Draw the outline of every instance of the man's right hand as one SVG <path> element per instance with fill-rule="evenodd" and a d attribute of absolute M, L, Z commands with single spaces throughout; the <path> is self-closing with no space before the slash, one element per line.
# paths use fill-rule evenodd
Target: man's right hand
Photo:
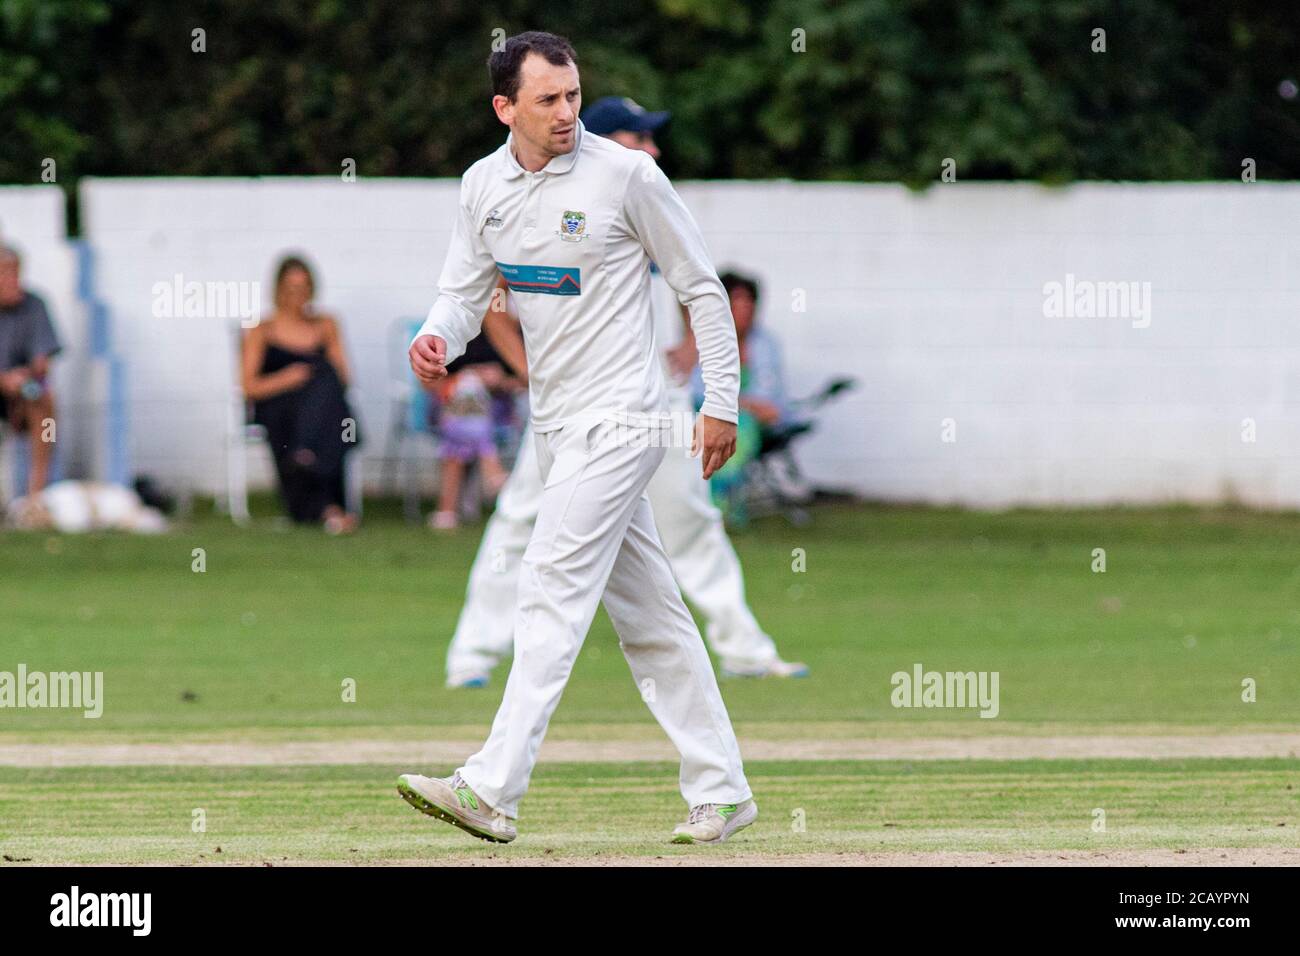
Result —
<path fill-rule="evenodd" d="M 431 386 L 447 375 L 446 364 L 447 349 L 445 340 L 438 336 L 426 334 L 416 338 L 410 347 L 408 354 L 412 370 L 422 385 Z"/>

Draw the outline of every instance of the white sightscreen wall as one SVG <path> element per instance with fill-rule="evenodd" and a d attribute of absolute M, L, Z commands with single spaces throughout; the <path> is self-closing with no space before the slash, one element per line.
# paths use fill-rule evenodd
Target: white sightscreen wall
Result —
<path fill-rule="evenodd" d="M 808 394 L 834 374 L 854 375 L 861 386 L 817 415 L 818 430 L 800 445 L 799 457 L 810 477 L 876 498 L 1004 506 L 1014 504 L 1241 500 L 1266 506 L 1300 506 L 1300 184 L 1087 184 L 1054 190 L 1027 184 L 939 184 L 922 194 L 891 185 L 711 181 L 678 187 L 703 228 L 718 267 L 734 266 L 757 276 L 764 286 L 759 318 L 784 344 L 790 393 Z M 234 381 L 232 319 L 155 317 L 154 284 L 183 280 L 261 282 L 261 309 L 270 308 L 271 270 L 281 252 L 303 250 L 318 269 L 320 305 L 340 316 L 355 367 L 369 478 L 377 477 L 388 423 L 390 387 L 404 360 L 390 325 L 397 315 L 423 316 L 433 298 L 459 192 L 455 180 L 89 180 L 82 184 L 83 224 L 97 255 L 98 292 L 112 307 L 115 349 L 127 358 L 135 468 L 213 492 L 222 488 L 224 408 Z M 1047 315 L 1049 282 L 1061 284 L 1060 314 Z"/>
<path fill-rule="evenodd" d="M 66 238 L 66 203 L 63 191 L 58 185 L 0 186 L 0 241 L 17 249 L 22 257 L 22 285 L 44 299 L 65 351 L 53 364 L 52 385 L 57 403 L 56 455 L 59 469 L 65 477 L 85 473 L 90 465 L 92 421 L 100 396 L 85 387 L 88 343 L 88 330 L 83 306 L 78 297 L 78 266 L 76 253 Z"/>
<path fill-rule="evenodd" d="M 1054 190 L 1027 184 L 938 184 L 920 195 L 891 185 L 708 183 L 681 190 L 705 227 L 716 261 L 741 263 L 765 280 L 764 320 L 783 339 L 794 390 L 810 388 L 834 372 L 856 374 L 863 388 L 825 413 L 801 455 L 817 478 L 844 481 L 871 497 L 994 506 L 1017 504 L 1243 500 L 1259 505 L 1295 507 L 1300 497 L 1300 184 L 1086 184 Z M 1149 326 L 1138 318 L 1045 317 L 1043 286 L 1070 276 L 1091 282 L 1149 281 L 1152 304 Z M 791 310 L 794 289 L 806 290 L 807 312 Z"/>

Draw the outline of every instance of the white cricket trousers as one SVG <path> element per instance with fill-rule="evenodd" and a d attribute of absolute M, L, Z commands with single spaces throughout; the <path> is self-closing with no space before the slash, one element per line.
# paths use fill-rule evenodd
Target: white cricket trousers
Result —
<path fill-rule="evenodd" d="M 759 625 L 747 603 L 741 566 L 727 536 L 721 515 L 710 499 L 708 485 L 701 477 L 701 461 L 677 447 L 668 449 L 647 489 L 657 527 L 676 580 L 685 596 L 700 610 L 705 620 L 707 642 L 725 665 L 738 669 L 760 668 L 778 657 L 775 644 Z M 520 562 L 537 516 L 542 489 L 531 425 L 523 435 L 516 464 L 499 495 L 471 569 L 466 597 L 446 659 L 447 674 L 491 669 L 511 652 Z"/>
<path fill-rule="evenodd" d="M 656 529 L 646 488 L 665 452 L 662 447 L 649 447 L 649 429 L 632 429 L 609 422 L 585 422 L 534 436 L 543 486 L 536 523 L 522 559 L 514 624 L 514 659 L 489 739 L 457 772 L 493 809 L 515 818 L 550 718 L 558 703 L 600 601 L 604 602 L 637 686 L 658 722 L 681 754 L 680 787 L 688 805 L 740 802 L 751 797 L 734 733 L 700 634 L 678 591 Z M 613 440 L 635 434 L 645 436 L 647 442 Z"/>

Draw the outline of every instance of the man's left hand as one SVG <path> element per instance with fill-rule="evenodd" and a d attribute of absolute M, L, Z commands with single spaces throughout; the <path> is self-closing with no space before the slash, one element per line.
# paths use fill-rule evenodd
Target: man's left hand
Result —
<path fill-rule="evenodd" d="M 722 468 L 735 452 L 737 436 L 737 425 L 702 414 L 697 417 L 692 444 L 692 455 L 699 453 L 702 459 L 703 477 L 706 481 Z"/>

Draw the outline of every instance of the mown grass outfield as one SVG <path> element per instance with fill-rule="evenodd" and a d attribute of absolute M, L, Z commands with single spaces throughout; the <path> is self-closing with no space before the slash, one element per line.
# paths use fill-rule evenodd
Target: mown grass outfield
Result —
<path fill-rule="evenodd" d="M 814 673 L 807 681 L 723 682 L 763 817 L 726 848 L 671 847 L 664 841 L 683 813 L 670 751 L 642 703 L 602 612 L 587 640 L 521 812 L 519 841 L 493 848 L 414 812 L 393 791 L 398 771 L 448 772 L 486 733 L 505 676 L 478 693 L 442 689 L 442 663 L 480 528 L 436 536 L 375 508 L 359 535 L 338 540 L 262 518 L 245 531 L 201 516 L 160 538 L 0 534 L 0 669 L 104 671 L 104 716 L 95 721 L 61 710 L 0 710 L 0 854 L 10 862 L 357 862 L 455 860 L 838 862 L 906 852 L 915 860 L 1131 860 L 1130 853 L 1185 855 L 1192 861 L 1280 861 L 1300 852 L 1300 515 L 1182 509 L 978 514 L 937 508 L 822 508 L 809 529 L 768 519 L 735 536 L 756 613 L 788 657 L 807 660 Z M 928 670 L 999 671 L 1000 716 L 986 721 L 972 711 L 894 709 L 890 676 L 919 662 Z M 1258 700 L 1242 702 L 1242 679 L 1254 678 Z M 1093 549 L 1106 549 L 1106 573 L 1093 573 Z M 792 571 L 793 549 L 804 549 L 806 572 Z M 342 683 L 356 681 L 356 702 L 343 701 Z M 206 571 L 193 571 L 194 549 L 203 548 Z M 206 830 L 193 832 L 194 809 L 203 809 Z"/>

